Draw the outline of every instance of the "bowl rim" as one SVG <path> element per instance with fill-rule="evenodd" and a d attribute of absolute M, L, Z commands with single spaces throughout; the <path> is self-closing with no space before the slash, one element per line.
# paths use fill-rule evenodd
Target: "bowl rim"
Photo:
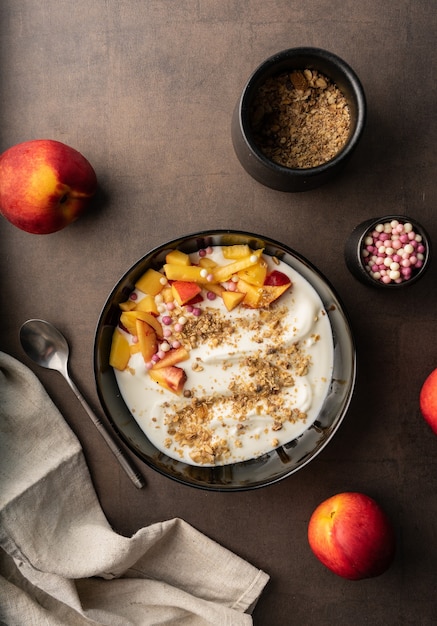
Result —
<path fill-rule="evenodd" d="M 356 377 L 356 348 L 348 316 L 336 292 L 328 280 L 311 262 L 288 246 L 271 238 L 244 231 L 229 229 L 210 229 L 182 236 L 156 246 L 136 261 L 117 281 L 103 305 L 96 325 L 94 345 L 94 375 L 98 397 L 105 414 L 115 432 L 129 449 L 144 463 L 159 473 L 179 483 L 209 491 L 232 492 L 253 490 L 276 483 L 288 477 L 304 467 L 322 451 L 337 431 L 345 417 L 353 395 Z M 341 371 L 347 370 L 348 379 L 334 378 L 334 371 L 330 389 L 325 400 L 326 405 L 339 394 L 341 400 L 332 417 L 329 412 L 330 406 L 297 438 L 288 444 L 291 450 L 298 450 L 301 442 L 315 444 L 310 453 L 305 454 L 290 467 L 286 451 L 281 448 L 286 459 L 281 458 L 281 451 L 273 450 L 259 458 L 228 465 L 211 467 L 193 466 L 174 460 L 159 452 L 136 423 L 123 401 L 113 371 L 108 362 L 109 349 L 106 345 L 106 355 L 102 355 L 101 343 L 103 337 L 111 337 L 120 315 L 118 305 L 130 292 L 136 279 L 149 267 L 162 265 L 162 260 L 158 261 L 166 251 L 177 248 L 185 243 L 193 251 L 206 246 L 198 243 L 224 237 L 247 241 L 268 247 L 284 257 L 290 257 L 300 269 L 293 268 L 306 278 L 317 292 L 330 319 L 334 342 L 334 362 L 339 354 Z M 285 469 L 275 473 L 270 479 L 232 484 L 227 480 L 236 468 L 244 473 L 247 468 L 266 463 L 278 461 L 277 456 Z M 136 435 L 140 431 L 142 440 L 146 439 L 155 452 L 154 460 L 141 451 L 126 432 L 126 428 L 134 428 Z M 108 404 L 106 385 L 112 383 L 111 397 L 122 409 L 122 415 L 115 415 Z M 325 292 L 323 298 L 313 281 L 321 284 Z M 161 463 L 162 459 L 176 468 L 173 472 Z M 210 477 L 210 482 L 205 482 L 204 476 Z M 126 418 L 130 423 L 124 425 Z M 329 303 L 324 301 L 328 297 Z"/>
<path fill-rule="evenodd" d="M 424 226 L 415 219 L 407 215 L 393 214 L 388 214 L 380 217 L 370 218 L 358 224 L 352 232 L 349 239 L 346 244 L 345 257 L 346 255 L 346 263 L 353 274 L 365 284 L 381 289 L 395 290 L 411 286 L 418 281 L 422 277 L 429 267 L 432 253 L 430 236 Z M 420 234 L 426 243 L 424 260 L 422 266 L 411 278 L 400 283 L 390 283 L 386 284 L 371 277 L 366 270 L 361 257 L 361 252 L 365 238 L 377 224 L 395 220 L 404 223 L 411 223 L 418 234 Z"/>
<path fill-rule="evenodd" d="M 285 176 L 292 176 L 296 178 L 307 178 L 323 174 L 336 167 L 350 156 L 356 147 L 364 130 L 367 114 L 367 103 L 365 93 L 361 82 L 357 74 L 347 62 L 334 53 L 319 47 L 302 46 L 282 50 L 270 56 L 262 62 L 258 66 L 251 74 L 246 82 L 239 100 L 238 107 L 239 122 L 243 139 L 249 149 L 260 163 L 272 171 Z M 309 57 L 314 60 L 321 59 L 338 68 L 351 87 L 356 101 L 356 111 L 357 117 L 354 129 L 343 148 L 331 159 L 315 167 L 303 168 L 290 168 L 277 163 L 267 158 L 253 141 L 248 116 L 250 99 L 263 77 L 267 74 L 279 63 L 285 62 L 297 57 Z"/>

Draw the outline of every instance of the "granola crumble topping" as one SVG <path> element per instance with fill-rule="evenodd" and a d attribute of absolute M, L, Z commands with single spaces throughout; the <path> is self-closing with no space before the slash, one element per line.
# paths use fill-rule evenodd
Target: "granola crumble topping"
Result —
<path fill-rule="evenodd" d="M 229 337 L 234 334 L 235 329 L 231 322 L 223 317 L 217 309 L 208 308 L 201 317 L 188 320 L 179 334 L 181 341 L 190 349 L 195 348 L 202 344 L 206 344 L 210 347 L 216 347 L 225 336 L 229 341 Z"/>
<path fill-rule="evenodd" d="M 268 78 L 260 87 L 256 95 L 252 106 L 251 121 L 257 145 L 266 157 L 283 166 L 291 168 L 309 168 L 318 166 L 332 159 L 344 146 L 348 137 L 351 123 L 349 108 L 345 97 L 339 89 L 331 80 L 314 70 L 305 69 L 304 71 L 295 71 Z"/>
<path fill-rule="evenodd" d="M 211 425 L 211 420 L 231 415 L 235 425 L 235 434 L 228 428 L 227 437 L 233 437 L 235 447 L 243 447 L 242 437 L 247 436 L 245 422 L 250 413 L 265 414 L 265 429 L 275 432 L 282 429 L 284 422 L 306 421 L 306 413 L 290 406 L 290 398 L 286 396 L 286 390 L 294 386 L 295 376 L 305 376 L 311 364 L 311 359 L 297 341 L 288 347 L 282 344 L 287 308 L 273 305 L 270 309 L 261 310 L 253 318 L 242 317 L 235 318 L 233 322 L 223 317 L 218 309 L 208 311 L 200 322 L 194 322 L 181 333 L 182 339 L 196 346 L 203 344 L 214 347 L 231 336 L 236 346 L 241 332 L 251 332 L 254 340 L 262 345 L 268 338 L 269 342 L 266 348 L 238 359 L 236 366 L 229 362 L 223 366 L 237 368 L 231 378 L 226 394 L 204 394 L 202 389 L 191 388 L 185 397 L 190 400 L 184 406 L 174 403 L 165 403 L 165 423 L 169 435 L 179 447 L 190 447 L 190 459 L 199 464 L 214 464 L 229 457 L 230 453 L 227 438 L 217 438 Z M 203 367 L 197 359 L 191 367 L 195 370 Z"/>

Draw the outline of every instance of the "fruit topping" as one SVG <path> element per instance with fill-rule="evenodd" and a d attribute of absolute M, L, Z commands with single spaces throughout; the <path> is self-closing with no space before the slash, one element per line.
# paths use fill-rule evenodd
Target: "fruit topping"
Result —
<path fill-rule="evenodd" d="M 151 268 L 149 268 L 136 283 L 135 287 L 144 293 L 149 295 L 154 296 L 161 292 L 164 286 L 162 282 L 163 275 L 159 272 Z"/>
<path fill-rule="evenodd" d="M 137 335 L 141 353 L 145 362 L 149 361 L 157 351 L 158 347 L 158 342 L 156 333 L 154 329 L 146 322 L 138 318 L 136 320 L 136 337 Z"/>
<path fill-rule="evenodd" d="M 147 370 L 152 379 L 165 388 L 175 393 L 180 393 L 187 378 L 184 370 L 175 365 L 190 358 L 190 345 L 183 345 L 183 331 L 187 323 L 192 337 L 201 328 L 200 319 L 208 320 L 207 327 L 212 334 L 211 317 L 201 305 L 204 301 L 206 306 L 218 298 L 222 300 L 225 309 L 230 312 L 240 306 L 253 309 L 267 308 L 285 292 L 292 284 L 289 276 L 277 270 L 268 271 L 269 266 L 262 249 L 252 250 L 246 243 L 221 247 L 223 262 L 219 263 L 209 257 L 213 249 L 208 247 L 191 256 L 176 249 L 167 253 L 163 267 L 160 271 L 150 268 L 139 278 L 128 300 L 119 304 L 121 311 L 118 329 L 114 332 L 110 360 L 112 366 L 120 370 L 127 369 L 131 355 L 141 352 Z"/>
<path fill-rule="evenodd" d="M 180 306 L 182 306 L 190 301 L 202 292 L 202 288 L 199 284 L 194 282 L 180 281 L 176 281 L 172 283 L 171 287 L 174 298 Z"/>
<path fill-rule="evenodd" d="M 127 367 L 131 355 L 130 350 L 129 343 L 125 336 L 122 334 L 118 328 L 116 328 L 113 334 L 111 347 L 109 359 L 109 363 L 112 367 L 122 371 Z"/>
<path fill-rule="evenodd" d="M 274 270 L 265 276 L 264 285 L 274 286 L 278 286 L 289 285 L 290 281 L 289 277 L 282 272 Z"/>
<path fill-rule="evenodd" d="M 151 378 L 163 387 L 174 393 L 179 394 L 182 392 L 187 376 L 184 370 L 176 366 L 165 367 L 156 369 L 152 368 L 149 372 Z"/>

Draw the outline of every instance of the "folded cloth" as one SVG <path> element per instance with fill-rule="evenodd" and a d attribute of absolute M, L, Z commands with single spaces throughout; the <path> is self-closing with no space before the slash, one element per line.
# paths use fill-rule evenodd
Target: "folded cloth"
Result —
<path fill-rule="evenodd" d="M 268 580 L 267 575 L 178 518 L 144 527 L 128 538 L 114 532 L 105 517 L 94 490 L 80 444 L 39 381 L 30 369 L 12 357 L 0 351 L 0 620 L 9 626 L 70 625 L 95 624 L 125 626 L 134 625 L 184 624 L 194 626 L 210 624 L 239 626 L 252 623 L 251 611 Z"/>

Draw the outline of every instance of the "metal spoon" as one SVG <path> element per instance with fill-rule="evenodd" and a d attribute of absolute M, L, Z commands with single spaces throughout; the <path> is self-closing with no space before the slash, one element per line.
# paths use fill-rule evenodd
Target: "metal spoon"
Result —
<path fill-rule="evenodd" d="M 137 488 L 142 488 L 145 484 L 143 478 L 132 466 L 122 450 L 106 429 L 104 425 L 92 410 L 70 377 L 68 369 L 69 346 L 64 336 L 53 325 L 46 321 L 38 319 L 32 319 L 25 322 L 20 329 L 20 341 L 25 352 L 34 362 L 43 367 L 57 371 L 62 374 L 94 424 L 101 434 L 123 469 Z"/>

